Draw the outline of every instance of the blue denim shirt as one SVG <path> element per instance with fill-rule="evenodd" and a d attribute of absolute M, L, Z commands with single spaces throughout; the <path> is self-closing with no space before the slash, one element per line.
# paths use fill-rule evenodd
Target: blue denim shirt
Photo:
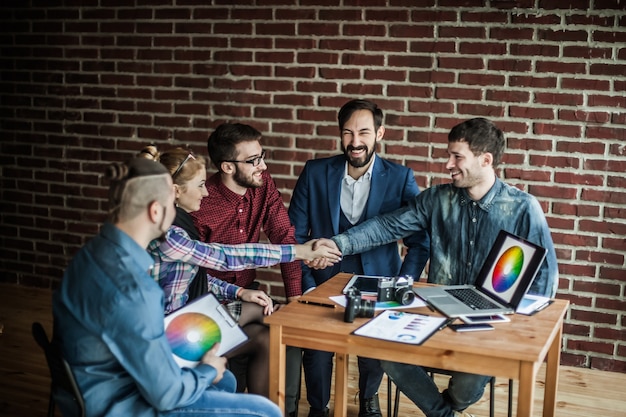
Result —
<path fill-rule="evenodd" d="M 428 282 L 439 284 L 473 284 L 501 228 L 547 249 L 547 255 L 528 293 L 553 297 L 558 287 L 558 269 L 555 250 L 545 216 L 537 200 L 528 194 L 497 179 L 488 193 L 479 201 L 471 201 L 465 189 L 456 188 L 451 183 L 435 186 L 425 190 L 414 198 L 407 206 L 390 213 L 376 217 L 332 238 L 344 255 L 359 253 L 406 236 L 419 230 L 427 230 L 430 236 L 430 266 L 428 274 Z"/>
<path fill-rule="evenodd" d="M 194 403 L 211 384 L 217 374 L 212 366 L 201 364 L 193 369 L 181 368 L 175 362 L 164 332 L 163 291 L 147 272 L 153 262 L 148 253 L 126 234 L 108 222 L 97 235 L 78 252 L 68 267 L 60 287 L 53 298 L 54 336 L 61 344 L 63 355 L 70 365 L 85 401 L 87 415 L 91 417 L 114 416 L 132 416 L 136 417 L 159 416 L 163 410 L 170 410 Z"/>

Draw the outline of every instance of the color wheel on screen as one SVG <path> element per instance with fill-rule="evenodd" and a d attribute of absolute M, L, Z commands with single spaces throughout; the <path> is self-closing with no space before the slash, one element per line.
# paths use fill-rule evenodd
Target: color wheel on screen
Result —
<path fill-rule="evenodd" d="M 524 251 L 518 246 L 512 246 L 502 253 L 495 266 L 492 275 L 492 285 L 495 291 L 501 293 L 507 291 L 512 287 L 519 277 L 524 263 Z"/>
<path fill-rule="evenodd" d="M 195 312 L 191 312 L 182 314 L 174 318 L 166 327 L 165 332 L 173 353 L 183 359 L 190 361 L 200 361 L 203 355 L 217 343 L 221 341 L 221 331 L 217 323 L 209 317 L 203 314 Z"/>

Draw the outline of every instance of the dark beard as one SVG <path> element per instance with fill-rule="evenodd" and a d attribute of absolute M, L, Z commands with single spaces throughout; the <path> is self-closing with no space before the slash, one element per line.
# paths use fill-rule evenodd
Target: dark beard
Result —
<path fill-rule="evenodd" d="M 245 178 L 240 172 L 237 168 L 236 171 L 233 177 L 233 179 L 238 186 L 249 188 L 258 188 L 262 186 L 263 182 L 259 184 L 255 183 L 252 179 Z"/>
<path fill-rule="evenodd" d="M 363 146 L 357 147 L 353 147 L 352 145 L 348 145 L 347 148 L 342 147 L 343 152 L 346 159 L 351 166 L 355 168 L 360 168 L 366 166 L 371 160 L 374 154 L 374 150 L 372 148 L 371 152 L 367 147 Z M 349 153 L 350 151 L 354 150 L 358 150 L 361 149 L 366 149 L 366 155 L 363 161 L 351 159 Z"/>

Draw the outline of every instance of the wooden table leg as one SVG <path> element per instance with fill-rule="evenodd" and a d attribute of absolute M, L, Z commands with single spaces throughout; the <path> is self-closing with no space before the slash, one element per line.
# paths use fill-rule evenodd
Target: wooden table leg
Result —
<path fill-rule="evenodd" d="M 274 325 L 270 325 L 269 364 L 269 399 L 278 405 L 281 410 L 285 411 L 285 393 L 286 345 L 282 343 L 282 326 Z"/>
<path fill-rule="evenodd" d="M 348 374 L 349 368 L 348 370 L 349 355 L 345 354 L 335 354 L 335 387 L 334 410 L 334 417 L 345 417 L 347 414 L 347 396 Z"/>
<path fill-rule="evenodd" d="M 522 362 L 520 366 L 520 372 L 518 394 L 518 398 L 517 417 L 532 417 L 536 374 L 536 364 L 531 362 Z"/>
<path fill-rule="evenodd" d="M 543 413 L 543 417 L 554 417 L 556 409 L 556 397 L 559 371 L 562 335 L 562 326 L 559 326 L 558 332 L 553 341 L 547 354 L 546 363 L 545 390 L 544 396 Z"/>

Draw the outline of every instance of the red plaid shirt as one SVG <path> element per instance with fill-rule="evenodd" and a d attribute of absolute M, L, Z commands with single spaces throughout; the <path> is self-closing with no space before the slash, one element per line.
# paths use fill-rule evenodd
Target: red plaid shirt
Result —
<path fill-rule="evenodd" d="M 213 174 L 207 181 L 208 196 L 203 199 L 199 210 L 191 214 L 200 235 L 200 240 L 209 243 L 237 244 L 242 243 L 259 243 L 261 229 L 272 244 L 297 244 L 294 232 L 280 193 L 268 171 L 263 171 L 264 186 L 257 188 L 249 188 L 243 197 L 228 189 L 222 182 L 219 173 Z M 300 260 L 280 265 L 287 298 L 301 295 L 301 280 L 302 276 Z M 243 287 L 249 286 L 256 279 L 256 271 L 252 269 L 240 271 L 225 272 L 208 269 L 210 275 Z"/>

